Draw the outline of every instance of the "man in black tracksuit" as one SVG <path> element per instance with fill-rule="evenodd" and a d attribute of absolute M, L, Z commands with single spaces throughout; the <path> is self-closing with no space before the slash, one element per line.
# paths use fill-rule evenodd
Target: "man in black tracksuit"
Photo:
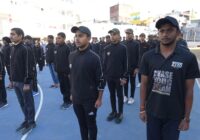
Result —
<path fill-rule="evenodd" d="M 112 43 L 105 48 L 104 51 L 103 62 L 104 74 L 107 81 L 108 87 L 110 92 L 110 96 L 112 111 L 107 118 L 108 121 L 115 119 L 116 123 L 121 123 L 121 122 L 123 118 L 123 88 L 122 86 L 126 83 L 127 63 L 126 47 L 120 43 L 120 31 L 117 29 L 115 28 L 109 31 L 109 32 L 111 35 L 111 41 Z M 118 110 L 117 112 L 116 105 L 116 92 L 117 90 L 118 104 Z"/>
<path fill-rule="evenodd" d="M 57 74 L 55 71 L 54 66 L 54 56 L 55 44 L 53 43 L 54 41 L 54 36 L 52 35 L 48 35 L 48 43 L 46 47 L 46 62 L 49 68 L 50 72 L 51 75 L 54 83 L 50 86 L 50 88 L 54 88 L 52 87 L 58 88 L 58 83 L 59 85 Z"/>
<path fill-rule="evenodd" d="M 14 45 L 11 51 L 11 78 L 13 82 L 14 87 L 20 106 L 24 114 L 25 118 L 24 122 L 15 130 L 18 131 L 22 131 L 22 135 L 28 132 L 33 128 L 36 126 L 35 121 L 35 112 L 34 101 L 31 87 L 31 83 L 33 78 L 33 74 L 34 60 L 33 54 L 30 49 L 23 44 L 24 33 L 22 29 L 18 28 L 12 28 L 11 31 L 10 36 L 11 40 L 14 44 Z"/>
<path fill-rule="evenodd" d="M 2 40 L 4 45 L 2 49 L 2 54 L 3 52 L 5 66 L 9 77 L 10 83 L 7 88 L 10 89 L 14 88 L 13 87 L 12 82 L 10 78 L 10 60 L 11 46 L 10 45 L 11 41 L 9 37 L 3 37 Z"/>
<path fill-rule="evenodd" d="M 33 47 L 34 49 L 33 39 L 30 35 L 26 35 L 24 38 L 24 43 L 27 48 L 33 53 L 34 60 L 33 75 L 32 86 L 33 96 L 40 94 L 38 93 L 37 80 L 37 75 L 36 62 L 34 50 Z"/>
<path fill-rule="evenodd" d="M 75 42 L 78 49 L 71 54 L 70 53 L 69 60 L 70 62 L 69 67 L 71 68 L 70 73 L 70 78 L 72 98 L 73 103 L 74 111 L 78 119 L 81 135 L 82 140 L 97 140 L 97 128 L 96 121 L 97 109 L 101 106 L 102 102 L 102 96 L 105 84 L 103 77 L 101 62 L 99 56 L 89 48 L 91 47 L 89 43 L 89 42 L 91 38 L 91 33 L 89 29 L 87 27 L 83 26 L 78 27 L 74 26 L 71 30 L 75 35 Z"/>
<path fill-rule="evenodd" d="M 35 41 L 35 46 L 34 44 L 33 50 L 35 58 L 36 64 L 40 65 L 39 66 L 39 71 L 42 71 L 45 63 L 44 60 L 45 62 L 44 57 L 44 51 L 42 47 L 38 41 Z"/>
<path fill-rule="evenodd" d="M 140 41 L 139 54 L 139 62 L 138 63 L 140 68 L 142 58 L 145 53 L 150 50 L 150 45 L 146 42 L 145 37 L 146 39 L 146 35 L 143 33 L 142 32 L 139 36 L 140 38 L 139 43 Z M 138 75 L 139 83 L 137 87 L 140 87 L 141 79 L 141 75 L 139 72 Z"/>
<path fill-rule="evenodd" d="M 65 44 L 66 35 L 62 32 L 61 32 L 57 34 L 56 43 L 57 45 L 54 52 L 55 60 L 54 58 L 55 70 L 57 72 L 59 81 L 60 83 L 60 90 L 63 96 L 63 104 L 61 105 L 61 109 L 66 109 L 71 106 L 70 94 L 70 90 L 69 75 L 69 62 L 68 57 L 70 53 L 69 47 Z"/>
<path fill-rule="evenodd" d="M 8 105 L 7 102 L 7 95 L 5 87 L 5 68 L 3 67 L 5 67 L 3 54 L 0 52 L 0 109 L 7 106 Z"/>
<path fill-rule="evenodd" d="M 136 75 L 138 72 L 138 68 L 139 52 L 139 44 L 138 42 L 133 40 L 133 30 L 131 29 L 126 29 L 125 31 L 126 35 L 126 39 L 124 43 L 126 47 L 128 60 L 128 73 L 127 82 L 124 86 L 124 103 L 133 104 L 134 102 L 135 87 L 135 83 Z M 130 79 L 131 93 L 130 98 L 128 98 L 128 89 L 129 81 Z"/>

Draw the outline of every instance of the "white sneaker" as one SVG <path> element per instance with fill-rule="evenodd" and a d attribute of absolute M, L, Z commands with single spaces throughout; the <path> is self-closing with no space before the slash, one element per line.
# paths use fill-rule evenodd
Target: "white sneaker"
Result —
<path fill-rule="evenodd" d="M 131 96 L 128 100 L 128 103 L 129 105 L 134 103 L 135 102 L 133 98 Z"/>
<path fill-rule="evenodd" d="M 141 84 L 139 82 L 136 87 L 139 88 Z"/>
<path fill-rule="evenodd" d="M 124 97 L 124 102 L 125 104 L 128 100 L 128 99 L 125 95 Z"/>
<path fill-rule="evenodd" d="M 39 92 L 33 92 L 33 96 L 35 96 L 39 95 Z"/>

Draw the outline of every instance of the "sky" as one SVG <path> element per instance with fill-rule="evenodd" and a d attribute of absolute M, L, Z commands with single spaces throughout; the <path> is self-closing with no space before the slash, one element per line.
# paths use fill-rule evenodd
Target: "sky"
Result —
<path fill-rule="evenodd" d="M 149 13 L 152 15 L 160 14 L 164 13 L 168 13 L 172 11 L 173 10 L 192 10 L 192 9 L 198 12 L 200 16 L 200 10 L 199 6 L 200 4 L 200 0 L 76 0 L 77 8 L 80 12 L 82 17 L 85 19 L 88 19 L 92 17 L 95 17 L 99 19 L 108 19 L 109 17 L 109 7 L 116 4 L 120 3 L 125 4 L 131 4 L 133 7 L 134 12 L 144 12 Z"/>

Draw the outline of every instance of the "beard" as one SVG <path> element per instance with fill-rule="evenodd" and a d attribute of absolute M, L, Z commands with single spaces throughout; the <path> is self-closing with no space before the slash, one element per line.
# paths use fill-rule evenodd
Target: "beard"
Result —
<path fill-rule="evenodd" d="M 170 40 L 168 38 L 167 42 L 166 39 L 164 39 L 160 41 L 161 45 L 167 48 L 172 47 L 172 46 L 176 41 L 176 39 Z"/>

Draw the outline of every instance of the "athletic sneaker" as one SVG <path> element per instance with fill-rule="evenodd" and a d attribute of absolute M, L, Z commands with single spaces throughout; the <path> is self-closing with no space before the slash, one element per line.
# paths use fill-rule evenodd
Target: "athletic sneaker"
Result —
<path fill-rule="evenodd" d="M 35 96 L 39 95 L 39 92 L 33 92 L 33 96 Z"/>
<path fill-rule="evenodd" d="M 134 103 L 134 101 L 135 103 L 134 98 L 130 97 L 128 100 L 128 104 L 130 105 Z"/>
<path fill-rule="evenodd" d="M 117 114 L 116 112 L 112 112 L 108 115 L 107 120 L 107 121 L 111 121 L 116 118 Z"/>
<path fill-rule="evenodd" d="M 141 84 L 139 82 L 136 87 L 139 88 Z"/>
<path fill-rule="evenodd" d="M 68 103 L 63 103 L 61 106 L 62 111 L 63 110 L 66 110 L 68 108 L 72 105 L 72 102 L 66 102 Z"/>
<path fill-rule="evenodd" d="M 124 97 L 124 102 L 125 104 L 128 100 L 128 99 L 125 95 Z"/>
<path fill-rule="evenodd" d="M 0 105 L 0 109 L 5 107 L 8 106 L 8 103 L 1 102 Z"/>
<path fill-rule="evenodd" d="M 27 123 L 25 120 L 16 130 L 18 132 L 22 130 L 22 129 L 26 127 Z"/>
<path fill-rule="evenodd" d="M 120 124 L 121 123 L 123 118 L 123 114 L 122 113 L 118 113 L 115 119 L 115 123 Z"/>
<path fill-rule="evenodd" d="M 34 122 L 35 123 L 27 124 L 22 130 L 22 135 L 23 135 L 29 132 L 34 128 L 36 127 L 36 123 Z"/>

